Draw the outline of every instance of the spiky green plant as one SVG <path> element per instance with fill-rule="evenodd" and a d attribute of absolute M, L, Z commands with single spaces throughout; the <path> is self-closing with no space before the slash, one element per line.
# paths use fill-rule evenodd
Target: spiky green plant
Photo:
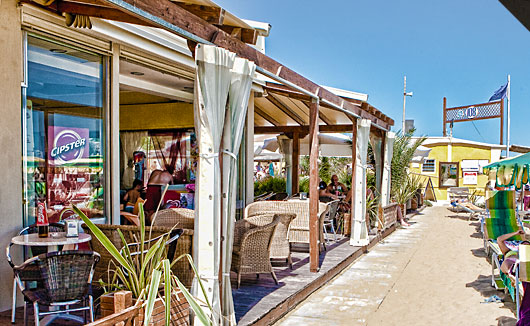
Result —
<path fill-rule="evenodd" d="M 172 262 L 167 259 L 167 252 L 166 243 L 169 239 L 169 233 L 165 234 L 149 247 L 144 244 L 150 239 L 150 233 L 146 238 L 145 221 L 145 215 L 142 203 L 139 208 L 140 229 L 139 250 L 137 255 L 132 254 L 122 233 L 118 228 L 118 233 L 124 245 L 122 250 L 118 250 L 106 235 L 77 207 L 73 205 L 73 209 L 114 259 L 117 262 L 111 262 L 115 266 L 109 268 L 110 279 L 106 286 L 108 292 L 119 290 L 128 290 L 132 292 L 133 297 L 143 304 L 145 310 L 144 325 L 149 325 L 152 315 L 156 298 L 163 298 L 165 307 L 165 322 L 166 326 L 170 325 L 170 301 L 175 289 L 180 289 L 196 316 L 203 325 L 214 325 L 212 316 L 213 310 L 207 298 L 206 292 L 200 278 L 198 284 L 206 301 L 202 303 L 210 310 L 208 314 L 200 305 L 198 299 L 194 298 L 171 270 L 172 265 L 181 259 L 188 259 L 195 275 L 199 275 L 189 253 L 182 255 Z"/>
<path fill-rule="evenodd" d="M 412 130 L 405 134 L 398 132 L 393 145 L 393 155 L 391 165 L 391 195 L 394 200 L 399 203 L 402 204 L 403 199 L 409 195 L 407 187 L 408 179 L 408 169 L 414 156 L 414 153 L 419 146 L 425 141 L 426 137 L 419 137 L 414 140 L 411 138 L 415 130 Z M 404 202 L 408 200 L 407 198 Z"/>

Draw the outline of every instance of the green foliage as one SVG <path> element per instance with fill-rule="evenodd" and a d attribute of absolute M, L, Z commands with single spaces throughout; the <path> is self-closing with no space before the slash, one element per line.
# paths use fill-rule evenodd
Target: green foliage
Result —
<path fill-rule="evenodd" d="M 408 200 L 410 189 L 408 189 L 409 185 L 408 170 L 413 158 L 415 150 L 425 141 L 426 137 L 420 137 L 413 141 L 412 137 L 414 130 L 412 130 L 405 134 L 398 132 L 393 146 L 393 154 L 391 166 L 391 195 L 397 202 L 402 204 Z"/>
<path fill-rule="evenodd" d="M 258 196 L 265 193 L 271 192 L 278 193 L 282 192 L 286 192 L 286 180 L 282 177 L 269 177 L 259 180 L 254 183 L 254 196 Z"/>
<path fill-rule="evenodd" d="M 374 198 L 370 199 L 371 198 L 367 198 L 366 203 L 366 213 L 368 214 L 371 226 L 375 226 L 378 218 L 378 216 L 379 196 L 374 196 Z"/>
<path fill-rule="evenodd" d="M 367 169 L 366 180 L 367 178 L 366 182 L 367 188 L 372 189 L 375 193 L 376 189 L 376 177 L 375 172 L 370 169 Z"/>
<path fill-rule="evenodd" d="M 331 179 L 331 165 L 329 157 L 320 157 L 319 172 L 319 178 L 327 184 L 329 184 L 329 183 Z"/>
<path fill-rule="evenodd" d="M 309 193 L 309 180 L 310 180 L 309 176 L 300 176 L 299 186 L 299 190 L 300 192 L 304 192 Z"/>
<path fill-rule="evenodd" d="M 179 257 L 171 263 L 167 258 L 167 252 L 166 243 L 169 239 L 169 233 L 162 236 L 150 246 L 145 245 L 150 239 L 150 234 L 146 237 L 144 208 L 142 203 L 139 207 L 140 231 L 140 238 L 133 248 L 139 249 L 137 254 L 130 252 L 130 246 L 118 228 L 118 232 L 123 244 L 123 249 L 119 251 L 103 232 L 78 208 L 74 205 L 73 209 L 114 259 L 109 265 L 109 282 L 104 285 L 107 293 L 120 290 L 130 290 L 135 299 L 144 306 L 145 312 L 144 325 L 148 325 L 152 316 L 154 305 L 157 298 L 164 300 L 165 310 L 165 324 L 170 325 L 170 307 L 171 293 L 178 288 L 182 291 L 196 316 L 200 319 L 203 325 L 214 325 L 210 316 L 213 310 L 207 299 L 206 291 L 201 281 L 198 282 L 210 314 L 206 313 L 197 302 L 195 298 L 191 296 L 185 287 L 172 272 L 170 266 L 177 261 L 184 258 L 188 259 L 192 268 L 196 275 L 198 274 L 190 255 L 186 254 Z"/>

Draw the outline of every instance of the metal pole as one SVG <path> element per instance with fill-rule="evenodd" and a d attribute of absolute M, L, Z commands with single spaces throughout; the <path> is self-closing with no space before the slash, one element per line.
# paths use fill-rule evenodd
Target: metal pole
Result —
<path fill-rule="evenodd" d="M 508 73 L 507 80 L 508 78 L 507 95 L 507 139 L 506 152 L 506 156 L 509 157 L 510 151 L 510 103 L 511 87 L 510 76 Z"/>
<path fill-rule="evenodd" d="M 403 101 L 403 111 L 402 128 L 402 134 L 405 134 L 405 114 L 406 96 L 406 76 L 404 76 L 404 84 Z"/>

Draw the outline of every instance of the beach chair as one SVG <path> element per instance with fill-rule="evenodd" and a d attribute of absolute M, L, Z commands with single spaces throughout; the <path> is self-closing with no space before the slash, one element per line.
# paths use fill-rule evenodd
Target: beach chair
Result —
<path fill-rule="evenodd" d="M 457 202 L 451 202 L 451 205 L 456 213 L 463 212 L 469 213 L 468 221 L 472 219 L 480 219 L 481 215 L 487 213 L 486 209 L 475 210 L 464 206 Z"/>
<path fill-rule="evenodd" d="M 483 218 L 481 222 L 484 242 L 484 247 L 487 255 L 491 254 L 492 274 L 491 278 L 493 286 L 497 289 L 503 289 L 511 283 L 506 276 L 500 270 L 501 261 L 504 257 L 497 243 L 497 238 L 501 235 L 517 231 L 522 225 L 517 216 L 515 201 L 515 195 L 514 191 L 498 191 L 490 196 L 487 200 L 488 215 Z M 518 241 L 523 240 L 519 235 L 508 239 L 512 241 Z"/>

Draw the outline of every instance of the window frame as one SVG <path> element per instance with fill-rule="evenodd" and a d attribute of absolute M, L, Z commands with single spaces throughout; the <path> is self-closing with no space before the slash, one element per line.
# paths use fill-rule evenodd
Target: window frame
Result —
<path fill-rule="evenodd" d="M 438 177 L 439 175 L 438 182 L 438 188 L 442 188 L 445 189 L 453 187 L 459 187 L 460 177 L 460 163 L 458 162 L 439 162 L 438 165 Z M 457 170 L 456 177 L 456 185 L 442 185 L 442 170 L 441 166 L 444 164 L 451 164 L 456 165 L 456 172 Z"/>
<path fill-rule="evenodd" d="M 436 172 L 436 159 L 425 158 L 421 166 L 421 171 L 422 173 L 435 174 Z M 425 163 L 427 160 L 431 160 L 433 161 L 432 165 L 433 167 L 432 171 L 425 171 L 424 169 Z"/>

